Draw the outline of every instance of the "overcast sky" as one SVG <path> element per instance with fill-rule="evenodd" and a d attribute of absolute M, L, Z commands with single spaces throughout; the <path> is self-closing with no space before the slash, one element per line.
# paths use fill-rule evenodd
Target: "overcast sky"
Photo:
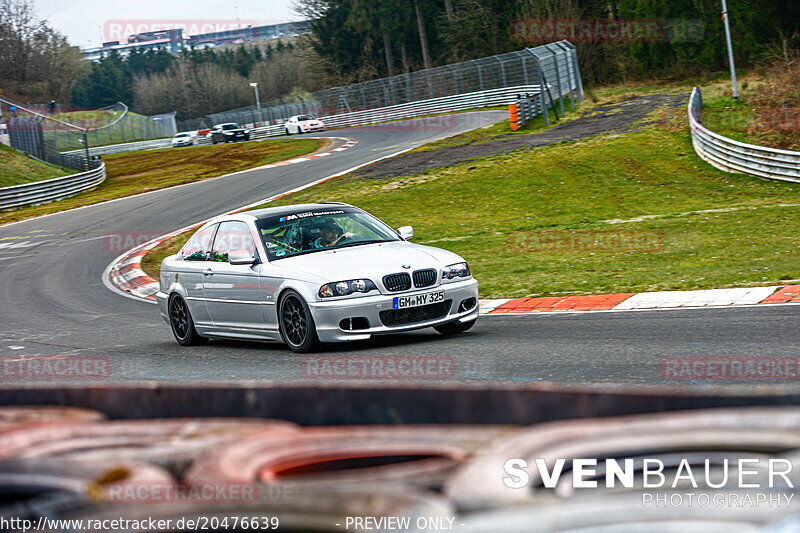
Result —
<path fill-rule="evenodd" d="M 130 0 L 34 0 L 39 17 L 46 19 L 53 27 L 66 34 L 71 43 L 82 48 L 99 45 L 106 40 L 118 40 L 114 38 L 106 39 L 105 36 L 113 37 L 124 27 L 157 28 L 156 23 L 171 24 L 182 21 L 199 28 L 209 28 L 211 23 L 218 23 L 227 29 L 238 21 L 245 26 L 249 23 L 270 24 L 298 20 L 291 8 L 293 0 Z"/>

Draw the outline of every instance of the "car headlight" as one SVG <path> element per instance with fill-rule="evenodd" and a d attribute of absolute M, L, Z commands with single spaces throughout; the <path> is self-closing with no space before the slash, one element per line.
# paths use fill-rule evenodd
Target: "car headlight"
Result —
<path fill-rule="evenodd" d="M 366 293 L 377 289 L 376 285 L 370 279 L 358 279 L 354 280 L 351 280 L 329 283 L 322 286 L 319 291 L 319 296 L 323 298 L 338 296 L 345 296 L 357 292 Z"/>
<path fill-rule="evenodd" d="M 247 129 L 246 128 L 243 132 L 246 134 L 249 134 L 249 130 Z"/>
<path fill-rule="evenodd" d="M 235 133 L 227 131 L 223 133 L 226 135 L 232 135 Z"/>
<path fill-rule="evenodd" d="M 444 267 L 442 273 L 442 279 L 452 279 L 457 277 L 461 277 L 465 278 L 470 276 L 470 270 L 466 262 L 462 262 L 450 265 Z"/>

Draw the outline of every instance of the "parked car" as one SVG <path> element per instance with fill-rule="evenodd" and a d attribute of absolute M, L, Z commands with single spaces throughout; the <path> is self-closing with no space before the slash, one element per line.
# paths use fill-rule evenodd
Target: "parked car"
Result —
<path fill-rule="evenodd" d="M 225 123 L 221 124 L 215 125 L 207 135 L 211 137 L 213 145 L 220 142 L 233 142 L 238 140 L 242 140 L 246 141 L 250 139 L 250 131 L 235 123 Z"/>
<path fill-rule="evenodd" d="M 284 124 L 285 128 L 285 134 L 289 135 L 301 133 L 325 131 L 325 127 L 324 122 L 308 115 L 299 115 L 290 117 Z"/>
<path fill-rule="evenodd" d="M 255 340 L 283 340 L 293 352 L 309 352 L 322 343 L 368 339 L 372 336 L 432 327 L 443 334 L 458 334 L 472 327 L 478 316 L 478 285 L 464 259 L 450 251 L 408 242 L 414 236 L 412 227 L 401 227 L 397 231 L 361 209 L 346 204 L 326 203 L 273 207 L 220 217 L 204 224 L 177 253 L 162 260 L 157 298 L 160 312 L 181 345 L 202 344 L 210 338 L 237 338 Z"/>
<path fill-rule="evenodd" d="M 180 132 L 176 133 L 171 142 L 173 147 L 190 146 L 194 145 L 194 135 L 190 132 Z"/>

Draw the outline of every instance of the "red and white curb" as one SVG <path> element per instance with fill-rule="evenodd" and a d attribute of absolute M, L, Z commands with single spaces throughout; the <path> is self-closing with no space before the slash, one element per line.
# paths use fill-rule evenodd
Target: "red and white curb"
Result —
<path fill-rule="evenodd" d="M 355 146 L 358 142 L 357 140 L 343 137 L 330 137 L 328 138 L 346 141 L 343 145 L 330 151 L 296 158 L 256 167 L 248 170 L 256 170 L 272 168 L 290 165 L 300 163 L 322 157 L 333 155 L 335 153 L 343 151 Z"/>
<path fill-rule="evenodd" d="M 516 314 L 591 311 L 617 311 L 651 309 L 704 308 L 745 305 L 787 303 L 800 303 L 800 284 L 790 286 L 778 286 L 720 289 L 685 291 L 668 291 L 618 294 L 506 299 L 489 299 L 480 301 L 481 314 Z"/>

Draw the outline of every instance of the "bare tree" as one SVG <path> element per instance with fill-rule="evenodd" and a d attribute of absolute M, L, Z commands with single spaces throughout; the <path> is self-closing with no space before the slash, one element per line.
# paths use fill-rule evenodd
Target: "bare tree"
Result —
<path fill-rule="evenodd" d="M 45 21 L 38 19 L 31 0 L 0 0 L 0 85 L 30 97 L 54 97 L 66 101 L 73 81 L 88 68 L 79 52 L 69 45 L 65 37 L 47 25 Z"/>

